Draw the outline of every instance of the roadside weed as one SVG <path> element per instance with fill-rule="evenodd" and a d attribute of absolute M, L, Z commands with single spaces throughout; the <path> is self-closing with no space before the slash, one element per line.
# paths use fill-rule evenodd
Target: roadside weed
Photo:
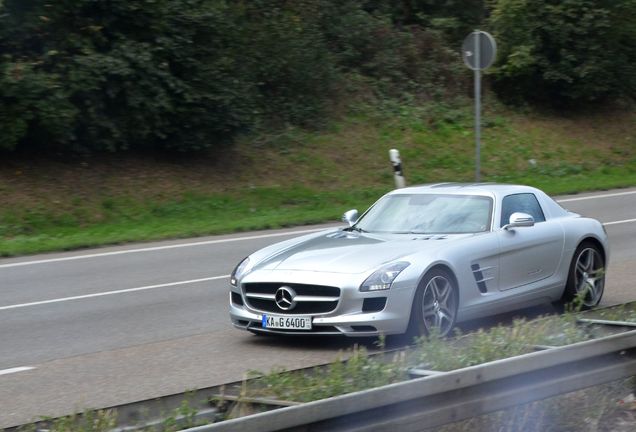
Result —
<path fill-rule="evenodd" d="M 407 376 L 406 361 L 406 354 L 402 352 L 397 353 L 389 362 L 370 356 L 364 347 L 355 346 L 348 354 L 347 360 L 343 360 L 341 355 L 332 363 L 321 369 L 315 369 L 310 371 L 290 372 L 280 369 L 275 369 L 265 375 L 256 371 L 252 372 L 252 376 L 258 377 L 247 391 L 250 396 L 273 396 L 282 400 L 302 402 L 321 399 L 405 380 Z"/>
<path fill-rule="evenodd" d="M 86 410 L 81 414 L 75 414 L 54 419 L 46 418 L 42 420 L 48 424 L 46 431 L 50 432 L 107 432 L 115 428 L 117 420 L 117 413 L 113 410 Z M 18 430 L 21 432 L 34 432 L 42 429 L 38 429 L 34 423 Z"/>

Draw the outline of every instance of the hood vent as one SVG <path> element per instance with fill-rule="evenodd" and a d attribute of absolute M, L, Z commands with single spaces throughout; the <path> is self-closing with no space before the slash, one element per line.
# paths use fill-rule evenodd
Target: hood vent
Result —
<path fill-rule="evenodd" d="M 344 238 L 349 239 L 356 239 L 360 237 L 359 234 L 350 232 L 339 231 L 337 232 L 326 235 L 328 236 L 325 237 L 329 238 L 340 239 Z"/>
<path fill-rule="evenodd" d="M 443 240 L 447 238 L 447 235 L 428 235 L 426 236 L 422 236 L 413 238 L 413 240 Z"/>

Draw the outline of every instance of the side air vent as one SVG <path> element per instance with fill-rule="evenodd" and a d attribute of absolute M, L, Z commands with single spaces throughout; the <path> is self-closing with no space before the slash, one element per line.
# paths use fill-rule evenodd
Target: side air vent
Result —
<path fill-rule="evenodd" d="M 471 265 L 471 269 L 473 273 L 474 278 L 478 288 L 481 293 L 484 294 L 488 292 L 488 288 L 486 282 L 493 280 L 493 277 L 486 277 L 483 273 L 493 270 L 493 267 L 482 267 L 476 263 Z"/>

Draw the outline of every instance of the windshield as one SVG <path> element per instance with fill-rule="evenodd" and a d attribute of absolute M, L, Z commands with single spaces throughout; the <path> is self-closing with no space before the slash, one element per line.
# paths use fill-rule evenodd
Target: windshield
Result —
<path fill-rule="evenodd" d="M 369 232 L 396 233 L 431 234 L 475 233 L 489 230 L 491 218 L 492 200 L 488 197 L 465 195 L 421 194 L 395 194 L 386 196 L 376 203 L 355 225 L 358 230 Z"/>

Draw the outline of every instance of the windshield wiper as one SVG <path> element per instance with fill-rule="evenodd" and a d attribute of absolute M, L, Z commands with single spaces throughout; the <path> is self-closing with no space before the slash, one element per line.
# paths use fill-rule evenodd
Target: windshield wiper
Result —
<path fill-rule="evenodd" d="M 343 229 L 345 231 L 353 231 L 361 233 L 365 233 L 369 232 L 365 230 L 355 226 L 353 226 Z"/>
<path fill-rule="evenodd" d="M 391 234 L 403 234 L 420 235 L 431 235 L 431 233 L 414 231 L 398 231 L 394 232 L 391 232 Z"/>

